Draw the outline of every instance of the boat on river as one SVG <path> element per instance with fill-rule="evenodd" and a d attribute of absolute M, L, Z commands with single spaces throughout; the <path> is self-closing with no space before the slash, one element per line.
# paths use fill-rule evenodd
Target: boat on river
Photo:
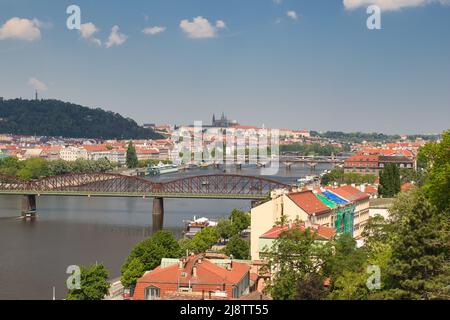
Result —
<path fill-rule="evenodd" d="M 205 217 L 199 218 L 198 219 L 194 216 L 193 220 L 184 221 L 185 223 L 185 229 L 183 233 L 186 238 L 193 238 L 196 234 L 202 230 L 207 227 L 213 227 L 217 226 L 218 222 L 217 220 L 210 219 Z"/>
<path fill-rule="evenodd" d="M 179 168 L 177 165 L 171 164 L 165 164 L 161 162 L 160 161 L 157 165 L 149 166 L 147 168 L 147 175 L 153 176 L 166 174 L 175 173 L 179 172 Z"/>

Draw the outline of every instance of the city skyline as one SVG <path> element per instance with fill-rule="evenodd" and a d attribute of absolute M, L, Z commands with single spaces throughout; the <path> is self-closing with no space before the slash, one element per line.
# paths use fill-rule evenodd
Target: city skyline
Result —
<path fill-rule="evenodd" d="M 19 97 L 32 99 L 37 88 L 40 97 L 59 99 L 91 107 L 99 107 L 133 118 L 139 123 L 191 124 L 198 119 L 209 125 L 213 113 L 225 113 L 242 124 L 280 128 L 343 131 L 379 132 L 400 134 L 439 133 L 447 128 L 450 115 L 450 60 L 450 44 L 442 40 L 449 37 L 450 9 L 447 1 L 403 1 L 397 6 L 382 5 L 382 29 L 371 31 L 366 28 L 366 1 L 245 1 L 227 1 L 157 1 L 150 3 L 136 1 L 131 5 L 112 0 L 108 5 L 79 0 L 83 27 L 80 31 L 66 29 L 68 2 L 42 1 L 1 1 L 0 6 L 0 69 L 0 95 L 7 99 Z"/>

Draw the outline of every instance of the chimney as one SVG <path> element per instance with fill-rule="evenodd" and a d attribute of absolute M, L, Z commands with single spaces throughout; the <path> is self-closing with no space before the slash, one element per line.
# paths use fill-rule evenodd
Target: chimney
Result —
<path fill-rule="evenodd" d="M 192 275 L 195 279 L 197 276 L 197 266 L 194 266 L 192 270 Z"/>

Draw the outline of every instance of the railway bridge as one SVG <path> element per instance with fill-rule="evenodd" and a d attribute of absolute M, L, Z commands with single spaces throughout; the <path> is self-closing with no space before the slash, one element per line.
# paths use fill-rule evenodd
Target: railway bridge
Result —
<path fill-rule="evenodd" d="M 248 176 L 229 174 L 215 174 L 186 177 L 166 182 L 156 182 L 140 177 L 134 177 L 111 173 L 85 173 L 81 174 L 70 174 L 48 177 L 30 181 L 22 181 L 15 177 L 0 175 L 0 195 L 23 195 L 22 206 L 22 215 L 35 214 L 37 209 L 36 196 L 67 196 L 108 197 L 134 197 L 153 198 L 153 230 L 162 230 L 164 217 L 164 198 L 226 199 L 260 200 L 264 199 L 269 195 L 271 190 L 290 187 L 288 185 L 272 180 L 261 177 Z"/>

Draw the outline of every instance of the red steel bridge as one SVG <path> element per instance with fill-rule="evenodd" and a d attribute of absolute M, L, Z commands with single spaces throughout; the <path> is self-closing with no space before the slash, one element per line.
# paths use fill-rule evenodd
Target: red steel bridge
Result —
<path fill-rule="evenodd" d="M 203 175 L 190 177 L 186 177 L 166 182 L 156 182 L 142 178 L 110 173 L 87 173 L 85 174 L 70 174 L 43 178 L 38 180 L 22 181 L 14 177 L 0 175 L 0 195 L 24 195 L 22 212 L 36 212 L 36 196 L 77 196 L 126 197 L 143 197 L 154 198 L 153 205 L 153 224 L 155 229 L 161 229 L 164 211 L 163 198 L 230 199 L 262 200 L 268 196 L 271 190 L 290 187 L 288 185 L 272 180 L 260 177 L 224 174 Z"/>

